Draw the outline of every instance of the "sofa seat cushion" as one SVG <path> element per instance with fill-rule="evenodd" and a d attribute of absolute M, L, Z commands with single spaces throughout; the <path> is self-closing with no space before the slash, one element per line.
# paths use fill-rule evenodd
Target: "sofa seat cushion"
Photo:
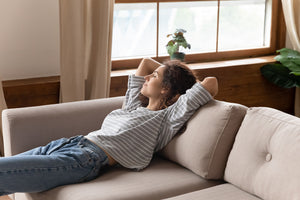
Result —
<path fill-rule="evenodd" d="M 293 200 L 300 199 L 300 137 L 300 118 L 290 115 L 274 109 L 260 107 L 262 108 L 252 108 L 248 110 L 244 120 L 238 133 L 232 150 L 230 154 L 225 172 L 225 180 L 248 192 L 266 200 Z"/>
<path fill-rule="evenodd" d="M 117 167 L 108 170 L 96 179 L 92 181 L 84 183 L 62 186 L 45 192 L 30 194 L 26 194 L 27 198 L 15 198 L 18 199 L 49 200 L 97 200 L 101 199 L 110 200 L 152 200 L 165 198 L 205 188 L 220 184 L 220 182 L 214 181 L 208 181 L 188 170 L 176 164 L 166 160 L 156 157 L 152 162 L 149 167 L 139 172 L 132 171 L 121 167 Z"/>
<path fill-rule="evenodd" d="M 182 133 L 174 137 L 171 141 L 162 151 L 162 155 L 171 160 L 187 168 L 206 179 L 223 179 L 226 163 L 237 132 L 247 111 L 247 107 L 238 104 L 225 102 L 223 101 L 212 100 L 198 110 L 187 123 L 186 130 Z"/>
<path fill-rule="evenodd" d="M 200 190 L 193 192 L 181 195 L 171 198 L 167 198 L 167 200 L 260 200 L 259 198 L 239 189 L 239 188 L 236 187 L 230 184 L 223 184 L 216 186 L 212 187 L 202 190 Z"/>

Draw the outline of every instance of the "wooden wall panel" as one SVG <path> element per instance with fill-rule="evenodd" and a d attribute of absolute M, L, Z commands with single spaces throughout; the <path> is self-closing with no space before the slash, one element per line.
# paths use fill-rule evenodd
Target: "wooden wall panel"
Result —
<path fill-rule="evenodd" d="M 13 108 L 33 106 L 50 104 L 54 104 L 59 102 L 59 88 L 60 86 L 59 77 L 56 76 L 54 77 L 36 78 L 20 80 L 3 81 L 3 90 L 6 101 L 8 108 Z"/>
<path fill-rule="evenodd" d="M 197 69 L 195 72 L 197 76 L 201 79 L 207 76 L 214 76 L 218 78 L 219 82 L 219 94 L 215 98 L 219 100 L 238 103 L 245 105 L 249 107 L 258 106 L 263 106 L 275 108 L 283 111 L 292 114 L 293 112 L 294 97 L 295 93 L 294 89 L 286 89 L 280 88 L 274 85 L 269 82 L 261 75 L 260 70 L 261 64 L 252 64 L 254 65 L 236 66 L 232 67 L 201 69 Z"/>
<path fill-rule="evenodd" d="M 112 77 L 111 79 L 110 96 L 110 97 L 123 96 L 125 95 L 127 89 L 128 77 L 129 76 L 115 76 L 117 77 Z"/>

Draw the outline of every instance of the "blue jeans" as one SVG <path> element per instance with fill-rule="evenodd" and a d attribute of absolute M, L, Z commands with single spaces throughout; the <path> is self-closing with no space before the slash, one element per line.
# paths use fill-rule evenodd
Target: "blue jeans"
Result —
<path fill-rule="evenodd" d="M 91 180 L 98 176 L 101 168 L 108 166 L 108 157 L 99 147 L 82 136 L 76 136 L 68 139 L 64 138 L 51 142 L 45 146 L 36 148 L 26 152 L 10 157 L 6 157 L 0 158 L 0 196 L 18 192 L 24 192 L 28 193 L 45 191 L 58 186 L 69 184 L 78 183 Z"/>

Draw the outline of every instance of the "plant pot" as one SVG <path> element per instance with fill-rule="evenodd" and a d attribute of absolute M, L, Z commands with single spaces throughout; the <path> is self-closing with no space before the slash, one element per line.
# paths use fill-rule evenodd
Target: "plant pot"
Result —
<path fill-rule="evenodd" d="M 179 60 L 183 62 L 185 57 L 185 53 L 180 52 L 176 52 L 170 56 L 171 60 Z"/>

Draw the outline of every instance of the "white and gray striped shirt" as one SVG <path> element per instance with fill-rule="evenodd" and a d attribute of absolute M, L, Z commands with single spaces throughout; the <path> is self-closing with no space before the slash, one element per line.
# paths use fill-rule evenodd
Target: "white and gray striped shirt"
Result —
<path fill-rule="evenodd" d="M 146 167 L 150 162 L 154 152 L 161 150 L 167 144 L 199 107 L 205 104 L 213 98 L 208 91 L 204 89 L 200 83 L 195 83 L 192 88 L 187 90 L 185 94 L 180 96 L 178 100 L 172 105 L 162 110 L 153 111 L 141 106 L 141 103 L 139 99 L 140 91 L 144 82 L 145 82 L 144 77 L 132 75 L 130 75 L 128 79 L 128 89 L 126 93 L 125 104 L 124 108 L 115 110 L 108 114 L 103 122 L 101 129 L 90 133 L 86 137 L 100 146 L 121 165 L 127 168 L 140 170 Z"/>

